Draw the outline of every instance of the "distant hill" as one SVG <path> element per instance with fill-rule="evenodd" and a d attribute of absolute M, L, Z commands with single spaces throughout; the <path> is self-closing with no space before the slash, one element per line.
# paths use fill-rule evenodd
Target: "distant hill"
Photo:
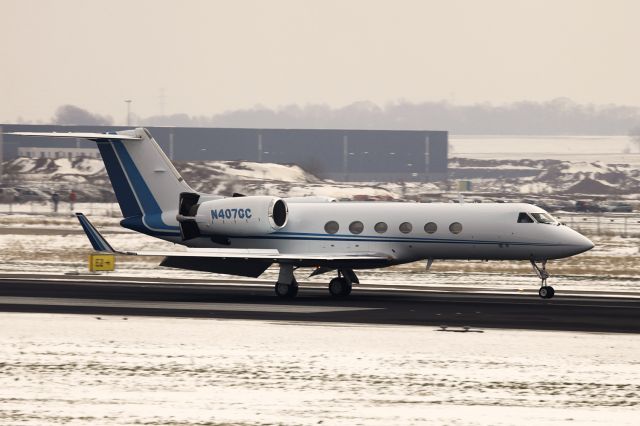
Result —
<path fill-rule="evenodd" d="M 235 193 L 250 195 L 266 194 L 285 197 L 297 196 L 323 196 L 354 200 L 398 200 L 435 201 L 457 197 L 457 180 L 472 180 L 472 191 L 466 195 L 471 197 L 487 195 L 491 198 L 519 199 L 536 196 L 543 200 L 553 197 L 565 197 L 575 195 L 634 196 L 640 192 L 640 169 L 626 164 L 607 164 L 600 162 L 549 160 L 503 160 L 451 158 L 449 166 L 450 183 L 391 182 L 341 183 L 320 179 L 297 166 L 237 161 L 175 162 L 176 167 L 185 179 L 195 190 L 229 196 Z M 101 159 L 43 159 L 19 158 L 4 163 L 3 186 L 37 189 L 46 201 L 53 190 L 64 194 L 72 189 L 77 192 L 79 201 L 116 201 Z"/>

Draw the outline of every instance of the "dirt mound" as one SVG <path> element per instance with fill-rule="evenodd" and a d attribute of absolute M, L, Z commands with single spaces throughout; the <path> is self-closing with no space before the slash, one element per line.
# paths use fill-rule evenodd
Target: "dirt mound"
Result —
<path fill-rule="evenodd" d="M 595 194 L 600 195 L 612 195 L 626 192 L 617 188 L 592 179 L 586 176 L 584 179 L 574 185 L 571 186 L 562 192 L 572 194 L 578 194 L 591 195 Z"/>

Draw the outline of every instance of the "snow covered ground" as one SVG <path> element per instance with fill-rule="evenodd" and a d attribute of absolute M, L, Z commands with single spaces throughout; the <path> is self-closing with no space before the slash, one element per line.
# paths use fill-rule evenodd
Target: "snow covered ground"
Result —
<path fill-rule="evenodd" d="M 174 425 L 357 424 L 380 425 L 402 424 L 495 425 L 636 425 L 640 400 L 639 335 L 491 330 L 463 333 L 443 332 L 430 327 L 347 325 L 226 320 L 2 313 L 0 322 L 11 327 L 0 327 L 1 354 L 0 367 L 0 423 L 28 425 Z"/>

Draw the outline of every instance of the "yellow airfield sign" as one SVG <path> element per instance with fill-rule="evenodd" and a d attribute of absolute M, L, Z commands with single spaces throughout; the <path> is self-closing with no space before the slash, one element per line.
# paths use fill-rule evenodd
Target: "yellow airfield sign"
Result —
<path fill-rule="evenodd" d="M 89 269 L 91 272 L 102 271 L 115 271 L 115 256 L 112 254 L 89 254 Z"/>

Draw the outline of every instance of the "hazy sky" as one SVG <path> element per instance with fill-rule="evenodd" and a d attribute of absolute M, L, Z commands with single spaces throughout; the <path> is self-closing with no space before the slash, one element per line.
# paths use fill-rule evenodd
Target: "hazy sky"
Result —
<path fill-rule="evenodd" d="M 293 103 L 325 103 L 335 107 L 366 99 L 381 104 L 401 100 L 418 102 L 444 99 L 458 103 L 501 103 L 524 99 L 543 100 L 565 96 L 582 103 L 616 103 L 640 106 L 640 1 L 607 0 L 597 1 L 580 0 L 356 1 L 208 1 L 60 0 L 52 1 L 0 0 L 0 121 L 50 119 L 58 105 L 71 103 L 98 113 L 112 115 L 119 124 L 125 119 L 125 98 L 133 99 L 132 110 L 143 117 L 160 113 L 163 89 L 165 113 L 185 112 L 196 115 L 210 115 L 230 109 L 247 108 L 259 104 L 271 107 Z"/>

